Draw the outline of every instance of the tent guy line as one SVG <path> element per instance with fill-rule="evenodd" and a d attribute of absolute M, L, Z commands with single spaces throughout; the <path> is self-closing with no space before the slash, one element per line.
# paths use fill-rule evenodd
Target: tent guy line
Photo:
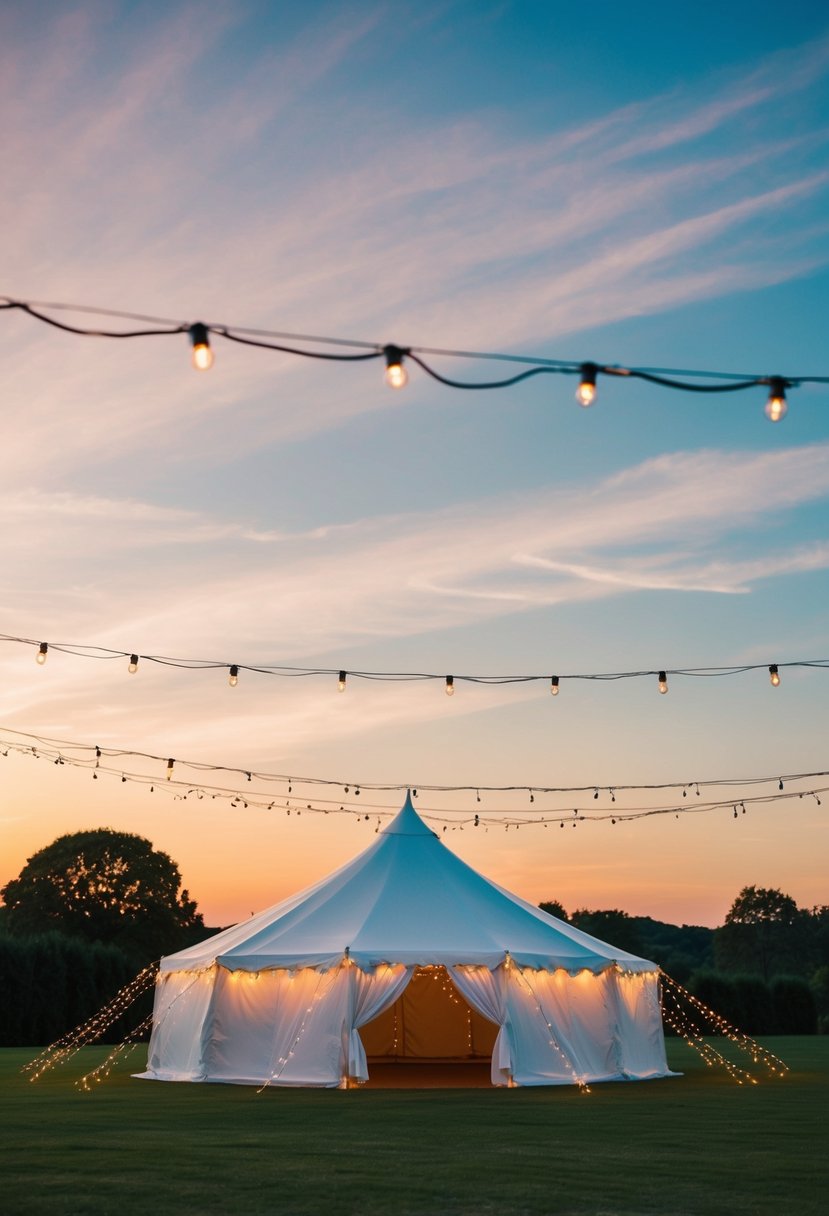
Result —
<path fill-rule="evenodd" d="M 730 810 L 736 820 L 747 808 L 810 798 L 822 806 L 820 795 L 829 794 L 829 786 L 816 784 L 813 779 L 829 777 L 829 773 L 788 774 L 778 777 L 731 778 L 716 781 L 669 785 L 596 787 L 474 787 L 468 786 L 344 785 L 342 800 L 294 792 L 294 785 L 332 787 L 339 784 L 322 778 L 296 778 L 167 759 L 164 777 L 101 764 L 102 760 L 125 757 L 158 761 L 163 758 L 145 753 L 100 748 L 96 745 L 73 744 L 10 731 L 20 737 L 11 740 L 0 735 L 0 755 L 7 757 L 11 754 L 90 771 L 95 781 L 102 777 L 117 779 L 120 784 L 133 783 L 171 794 L 177 800 L 224 800 L 233 808 L 252 808 L 288 814 L 347 815 L 366 821 L 376 818 L 376 831 L 384 818 L 396 813 L 396 808 L 385 803 L 348 800 L 351 790 L 359 798 L 362 789 L 374 792 L 406 792 L 417 798 L 420 793 L 475 793 L 477 809 L 433 806 L 422 812 L 424 818 L 444 826 L 442 830 L 498 826 L 518 828 L 598 822 L 619 823 L 662 816 L 706 813 L 717 810 Z M 616 805 L 616 793 L 681 789 L 684 801 L 658 806 L 615 806 L 611 809 L 572 807 L 563 808 L 535 805 L 535 796 L 591 792 L 594 803 L 603 791 Z M 184 781 L 174 775 L 176 765 L 202 771 L 219 771 L 244 775 L 248 781 L 280 782 L 287 788 L 276 795 L 253 788 L 243 790 L 205 783 Z M 702 799 L 700 790 L 709 787 L 749 787 L 763 784 L 777 786 L 776 791 L 761 794 Z M 527 794 L 531 807 L 523 809 L 500 807 L 483 808 L 480 791 L 492 794 Z M 807 788 L 790 788 L 806 781 L 810 783 Z M 38 744 L 24 743 L 22 738 L 37 739 Z M 688 802 L 688 789 L 697 794 Z M 71 753 L 81 750 L 90 753 L 86 756 Z"/>
<path fill-rule="evenodd" d="M 254 664 L 232 663 L 225 661 L 165 656 L 77 643 L 57 643 L 0 633 L 0 642 L 36 648 L 35 658 L 39 665 L 44 666 L 50 653 L 59 653 L 81 658 L 107 661 L 127 659 L 127 673 L 135 675 L 141 662 L 193 671 L 226 670 L 230 687 L 237 687 L 242 672 L 289 678 L 316 677 L 336 677 L 338 691 L 345 692 L 349 678 L 376 682 L 443 682 L 447 695 L 453 695 L 457 684 L 464 683 L 495 686 L 549 681 L 550 694 L 558 696 L 563 681 L 616 681 L 629 679 L 656 678 L 659 693 L 668 692 L 668 677 L 722 678 L 765 670 L 773 687 L 779 687 L 782 670 L 807 669 L 829 670 L 829 659 L 796 660 L 768 663 L 732 664 L 719 666 L 673 667 L 594 673 L 496 675 L 488 674 L 452 674 L 421 672 L 369 671 L 335 667 L 313 667 L 258 663 Z"/>
<path fill-rule="evenodd" d="M 628 367 L 621 364 L 579 360 L 566 360 L 493 352 L 479 352 L 308 335 L 196 321 L 179 321 L 93 306 L 25 301 L 9 296 L 0 296 L 0 310 L 15 310 L 49 326 L 74 335 L 114 339 L 125 339 L 188 334 L 194 367 L 205 372 L 214 364 L 210 335 L 240 344 L 301 357 L 328 361 L 349 362 L 386 359 L 385 383 L 398 390 L 409 381 L 404 362 L 409 359 L 431 378 L 447 387 L 471 391 L 507 388 L 536 375 L 557 374 L 579 376 L 576 399 L 581 406 L 589 407 L 595 402 L 599 375 L 649 382 L 661 387 L 696 393 L 728 393 L 760 386 L 770 389 L 765 411 L 770 421 L 777 422 L 787 413 L 786 390 L 806 383 L 829 384 L 829 376 L 756 373 L 743 374 L 655 367 Z M 424 355 L 467 360 L 488 359 L 525 365 L 525 370 L 499 380 L 467 381 L 446 377 L 425 361 Z M 82 313 L 137 321 L 155 327 L 135 330 L 106 330 L 68 324 L 48 314 L 57 311 Z M 337 348 L 330 350 L 309 349 L 307 343 Z M 358 353 L 342 353 L 339 348 L 349 348 Z M 284 345 L 285 340 L 302 345 Z"/>

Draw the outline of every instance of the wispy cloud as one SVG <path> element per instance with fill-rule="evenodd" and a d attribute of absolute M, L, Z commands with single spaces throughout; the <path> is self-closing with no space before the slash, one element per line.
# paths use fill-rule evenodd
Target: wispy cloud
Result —
<path fill-rule="evenodd" d="M 4 291 L 37 298 L 67 298 L 205 319 L 443 345 L 532 347 L 612 321 L 781 281 L 826 264 L 829 249 L 814 216 L 826 208 L 829 178 L 822 168 L 819 128 L 772 122 L 775 102 L 794 89 L 811 89 L 827 54 L 824 42 L 788 53 L 791 71 L 763 68 L 619 108 L 588 122 L 517 139 L 508 114 L 431 120 L 398 112 L 367 114 L 368 90 L 344 112 L 332 79 L 383 39 L 383 9 L 346 11 L 340 19 L 313 19 L 283 46 L 261 48 L 236 76 L 222 57 L 226 40 L 249 30 L 250 11 L 219 5 L 160 13 L 126 43 L 101 9 L 88 7 L 46 22 L 24 51 L 11 39 L 0 53 L 0 102 L 7 128 L 0 224 L 16 235 L 4 258 Z M 220 463 L 224 454 L 328 430 L 365 411 L 397 408 L 390 395 L 366 391 L 366 378 L 330 379 L 256 352 L 223 351 L 208 388 L 185 373 L 185 340 L 158 340 L 135 351 L 66 338 L 5 314 L 0 320 L 0 348 L 15 352 L 0 364 L 2 398 L 27 402 L 11 444 L 11 475 L 25 480 L 33 468 L 82 469 L 132 454 L 174 462 L 178 448 Z M 49 360 L 61 364 L 59 382 L 43 374 Z M 301 146 L 295 128 L 298 104 L 304 117 Z M 785 233 L 765 221 L 788 217 Z"/>
<path fill-rule="evenodd" d="M 58 621 L 69 640 L 222 658 L 230 641 L 252 661 L 279 661 L 356 645 L 365 638 L 404 638 L 549 605 L 593 600 L 639 590 L 724 594 L 749 591 L 757 582 L 790 572 L 825 569 L 829 560 L 829 545 L 821 540 L 754 553 L 753 531 L 758 523 L 825 499 L 829 493 L 829 450 L 824 444 L 767 453 L 713 451 L 662 456 L 578 489 L 578 511 L 572 511 L 573 489 L 564 483 L 546 491 L 478 501 L 436 511 L 371 518 L 308 533 L 275 532 L 246 523 L 127 501 L 29 495 L 0 499 L 0 518 L 16 539 L 8 554 L 6 612 L 16 623 L 5 631 L 44 634 Z M 79 551 L 78 528 L 94 524 L 95 545 Z M 119 558 L 119 583 L 108 588 L 105 575 L 115 555 Z"/>
<path fill-rule="evenodd" d="M 632 567 L 617 569 L 556 561 L 535 556 L 520 554 L 515 556 L 517 562 L 534 568 L 571 576 L 589 583 L 596 583 L 625 590 L 696 591 L 728 594 L 747 589 L 727 584 L 704 581 L 698 569 L 683 578 L 681 574 L 661 572 Z"/>

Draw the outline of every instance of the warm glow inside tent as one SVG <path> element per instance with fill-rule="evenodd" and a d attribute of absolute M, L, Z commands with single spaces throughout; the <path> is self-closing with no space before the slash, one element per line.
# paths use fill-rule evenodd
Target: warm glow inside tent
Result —
<path fill-rule="evenodd" d="M 371 1061 L 490 1059 L 494 1085 L 552 1085 L 667 1076 L 656 965 L 608 945 L 547 914 L 485 879 L 451 852 L 416 813 L 408 796 L 404 807 L 363 853 L 320 883 L 245 922 L 161 961 L 145 1079 L 345 1088 L 367 1080 Z"/>

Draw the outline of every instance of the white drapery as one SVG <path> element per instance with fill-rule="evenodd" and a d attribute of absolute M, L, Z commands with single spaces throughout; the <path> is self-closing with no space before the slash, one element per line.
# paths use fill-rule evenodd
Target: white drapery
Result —
<path fill-rule="evenodd" d="M 365 972 L 354 966 L 347 967 L 350 989 L 350 1016 L 348 1029 L 347 1077 L 358 1082 L 366 1082 L 369 1076 L 365 1049 L 358 1029 L 377 1017 L 399 997 L 410 981 L 415 967 L 385 964 L 379 967 L 373 972 Z"/>
<path fill-rule="evenodd" d="M 507 990 L 505 967 L 500 967 L 492 971 L 485 967 L 454 966 L 448 972 L 458 990 L 471 1007 L 482 1016 L 499 1027 L 492 1053 L 491 1078 L 494 1085 L 503 1086 L 512 1084 L 513 1064 L 506 996 Z"/>
<path fill-rule="evenodd" d="M 213 988 L 213 968 L 198 972 L 183 971 L 160 974 L 157 980 L 154 1002 L 153 1028 L 148 1055 L 148 1072 L 142 1075 L 168 1080 L 196 1081 L 204 1079 L 202 1064 L 202 1031 Z"/>

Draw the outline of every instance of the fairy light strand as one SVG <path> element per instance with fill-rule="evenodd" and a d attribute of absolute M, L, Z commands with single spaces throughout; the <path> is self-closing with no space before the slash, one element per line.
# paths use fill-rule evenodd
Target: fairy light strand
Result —
<path fill-rule="evenodd" d="M 524 968 L 513 963 L 508 952 L 505 958 L 505 966 L 509 972 L 515 972 L 523 982 L 548 1030 L 549 1038 L 549 1044 L 558 1055 L 580 1091 L 585 1094 L 590 1094 L 590 1087 L 584 1078 L 579 1076 L 572 1061 L 559 1043 L 552 1020 L 546 1012 L 540 999 L 527 978 Z"/>
<path fill-rule="evenodd" d="M 319 970 L 316 985 L 309 1004 L 306 1008 L 295 1036 L 289 1048 L 284 1055 L 277 1059 L 268 1076 L 257 1090 L 257 1094 L 261 1094 L 266 1089 L 279 1082 L 285 1070 L 295 1055 L 313 1013 L 314 1007 L 322 997 L 320 990 L 326 973 Z M 336 971 L 332 970 L 328 975 L 336 977 Z"/>
<path fill-rule="evenodd" d="M 606 362 L 544 358 L 536 356 L 473 351 L 365 341 L 267 330 L 198 321 L 183 321 L 85 305 L 28 301 L 1 296 L 0 310 L 20 312 L 32 319 L 69 334 L 119 340 L 189 334 L 195 367 L 206 371 L 214 360 L 209 338 L 216 337 L 239 344 L 298 357 L 341 362 L 369 361 L 386 358 L 386 381 L 395 389 L 406 384 L 405 360 L 409 360 L 435 381 L 452 389 L 476 391 L 507 388 L 538 375 L 567 375 L 580 377 L 576 397 L 581 405 L 592 405 L 596 396 L 596 381 L 599 376 L 639 380 L 665 388 L 694 393 L 731 393 L 761 386 L 770 389 L 765 411 L 770 421 L 777 422 L 787 413 L 786 390 L 808 383 L 829 384 L 829 376 L 756 373 L 741 374 L 699 370 L 626 366 Z M 463 360 L 488 360 L 523 365 L 523 370 L 501 379 L 470 381 L 446 376 L 426 361 L 425 356 Z M 152 328 L 128 329 L 95 328 L 64 322 L 50 313 L 71 312 L 140 322 Z"/>
<path fill-rule="evenodd" d="M 697 1052 L 709 1067 L 720 1066 L 739 1084 L 758 1084 L 757 1080 L 750 1070 L 737 1064 L 707 1040 L 705 1036 L 705 1023 L 709 1033 L 723 1038 L 735 1048 L 750 1057 L 751 1063 L 765 1068 L 770 1076 L 783 1077 L 789 1071 L 788 1067 L 778 1056 L 738 1029 L 663 971 L 659 971 L 662 1014 L 666 1022 L 691 1048 Z"/>
<path fill-rule="evenodd" d="M 85 1092 L 90 1092 L 92 1087 L 89 1082 L 99 1083 L 108 1079 L 114 1065 L 122 1055 L 131 1053 L 138 1044 L 139 1039 L 153 1027 L 153 1014 L 151 1013 L 131 1030 L 123 1040 L 112 1049 L 100 1064 L 77 1080 L 75 1084 L 77 1088 Z"/>
<path fill-rule="evenodd" d="M 226 671 L 232 688 L 242 672 L 286 678 L 323 677 L 334 678 L 339 691 L 344 691 L 348 679 L 383 682 L 443 682 L 446 691 L 453 691 L 458 683 L 496 686 L 539 682 L 548 684 L 554 696 L 561 692 L 564 681 L 615 681 L 633 679 L 655 679 L 667 689 L 667 677 L 723 678 L 761 671 L 766 672 L 773 688 L 781 684 L 781 671 L 800 669 L 829 670 L 829 658 L 695 667 L 657 667 L 646 669 L 605 672 L 590 672 L 510 674 L 447 674 L 437 672 L 357 670 L 341 666 L 329 667 L 298 666 L 167 656 L 142 653 L 133 648 L 118 649 L 75 643 L 44 642 L 38 639 L 0 633 L 0 642 L 35 648 L 38 661 L 44 664 L 47 653 L 61 653 L 75 657 L 103 661 L 128 659 L 128 672 L 135 674 L 140 662 L 193 671 Z"/>
<path fill-rule="evenodd" d="M 70 1059 L 83 1047 L 96 1041 L 147 991 L 155 984 L 159 966 L 158 962 L 153 962 L 144 968 L 93 1015 L 66 1033 L 40 1052 L 37 1056 L 22 1067 L 21 1072 L 31 1074 L 30 1081 L 35 1082 L 46 1072 Z"/>
<path fill-rule="evenodd" d="M 421 810 L 422 817 L 441 826 L 443 831 L 503 825 L 506 829 L 610 821 L 611 825 L 657 816 L 697 814 L 726 809 L 739 819 L 747 808 L 809 798 L 822 807 L 821 795 L 829 796 L 829 786 L 819 782 L 829 778 L 829 771 L 656 784 L 630 784 L 547 787 L 540 786 L 422 785 L 344 782 L 322 777 L 296 777 L 201 762 L 167 758 L 145 752 L 61 740 L 3 728 L 0 732 L 0 757 L 14 755 L 89 771 L 94 779 L 109 778 L 169 793 L 177 800 L 225 800 L 233 810 L 251 808 L 297 814 L 347 815 L 364 820 L 377 817 L 377 824 L 399 812 L 399 803 L 371 801 L 371 794 L 431 794 L 430 805 Z M 626 806 L 617 801 L 617 793 L 644 794 L 672 791 L 680 796 L 665 804 Z M 196 773 L 211 772 L 245 777 L 242 789 L 182 777 L 188 769 Z M 474 809 L 434 806 L 434 795 L 459 793 L 475 798 Z M 523 811 L 494 805 L 484 810 L 480 791 L 502 802 L 512 795 L 526 795 L 530 802 Z M 570 805 L 566 808 L 543 805 L 538 799 L 590 794 L 590 809 Z M 106 761 L 145 761 L 157 767 L 156 772 L 140 772 Z M 735 788 L 767 786 L 772 792 L 734 795 Z M 720 787 L 728 793 L 703 798 L 702 791 Z M 595 806 L 602 796 L 610 801 L 610 807 Z M 257 789 L 255 783 L 279 788 L 267 790 Z M 307 792 L 321 788 L 325 793 Z"/>
<path fill-rule="evenodd" d="M 137 1044 L 142 1035 L 150 1031 L 155 1024 L 159 1028 L 164 1024 L 172 1011 L 178 1003 L 199 981 L 204 973 L 212 968 L 196 969 L 191 983 L 179 991 L 163 1011 L 157 1024 L 155 1020 L 155 1009 L 126 1035 L 124 1039 L 113 1048 L 101 1063 L 79 1079 L 76 1083 L 76 1087 L 86 1092 L 91 1090 L 90 1080 L 97 1082 L 105 1081 L 110 1074 L 115 1063 L 124 1052 L 131 1052 Z M 162 977 L 156 966 L 154 983 L 158 983 Z"/>

